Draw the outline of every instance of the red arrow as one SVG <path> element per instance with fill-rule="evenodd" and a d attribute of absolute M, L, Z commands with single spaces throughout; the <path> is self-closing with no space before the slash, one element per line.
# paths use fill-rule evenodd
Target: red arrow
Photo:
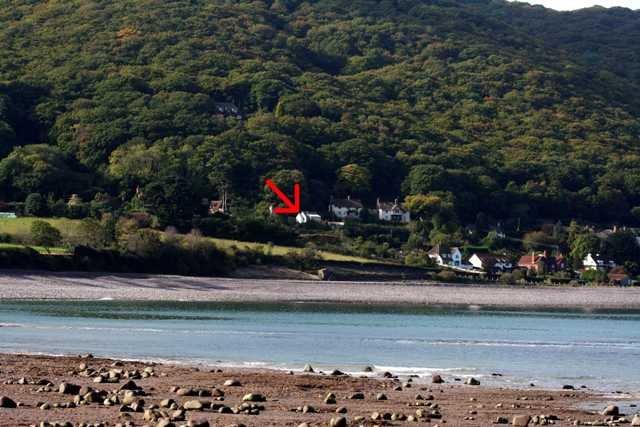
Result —
<path fill-rule="evenodd" d="M 273 181 L 269 179 L 266 179 L 265 183 L 278 197 L 282 201 L 285 206 L 283 207 L 276 207 L 272 210 L 275 214 L 288 215 L 294 215 L 298 214 L 301 210 L 300 193 L 301 192 L 299 183 L 294 183 L 294 197 L 295 203 L 291 201 L 287 195 L 283 193 Z"/>

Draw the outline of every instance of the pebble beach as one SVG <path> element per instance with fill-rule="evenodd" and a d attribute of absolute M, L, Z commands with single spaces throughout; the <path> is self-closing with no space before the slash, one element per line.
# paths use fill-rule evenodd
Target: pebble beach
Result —
<path fill-rule="evenodd" d="M 444 284 L 432 282 L 345 282 L 289 280 L 214 278 L 128 274 L 13 272 L 4 271 L 0 275 L 0 299 L 84 299 L 212 301 L 237 302 L 289 302 L 296 301 L 383 304 L 454 305 L 495 307 L 567 309 L 595 310 L 600 309 L 640 310 L 640 287 L 587 287 L 547 286 L 527 287 L 494 285 Z"/>
<path fill-rule="evenodd" d="M 422 425 L 426 426 L 555 425 L 640 425 L 640 417 L 622 414 L 617 406 L 610 405 L 600 397 L 581 390 L 514 390 L 485 388 L 479 381 L 458 382 L 453 377 L 435 375 L 428 378 L 400 378 L 389 372 L 372 378 L 348 376 L 338 372 L 319 372 L 309 365 L 296 372 L 221 369 L 214 366 L 188 367 L 95 358 L 88 354 L 75 357 L 60 357 L 0 354 L 0 426 L 199 426 L 257 427 L 264 426 L 383 426 Z M 602 408 L 601 412 L 581 409 L 584 403 L 596 401 Z"/>

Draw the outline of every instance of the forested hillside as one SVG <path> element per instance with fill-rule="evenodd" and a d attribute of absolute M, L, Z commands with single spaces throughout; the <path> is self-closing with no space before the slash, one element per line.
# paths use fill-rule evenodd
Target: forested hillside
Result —
<path fill-rule="evenodd" d="M 350 194 L 372 204 L 377 197 L 405 199 L 416 216 L 439 218 L 431 226 L 454 230 L 457 225 L 491 220 L 523 225 L 539 219 L 638 223 L 640 214 L 640 11 L 596 8 L 569 13 L 496 0 L 326 0 L 310 1 L 112 0 L 15 0 L 0 7 L 0 196 L 5 201 L 20 201 L 33 192 L 50 198 L 50 205 L 73 194 L 123 209 L 147 209 L 165 225 L 188 223 L 193 213 L 205 212 L 200 200 L 215 197 L 226 187 L 234 206 L 250 208 L 267 200 L 262 181 L 269 176 L 284 184 L 295 179 L 303 183 L 305 209 L 325 209 L 330 196 Z M 219 106 L 230 102 L 239 108 L 237 115 Z"/>

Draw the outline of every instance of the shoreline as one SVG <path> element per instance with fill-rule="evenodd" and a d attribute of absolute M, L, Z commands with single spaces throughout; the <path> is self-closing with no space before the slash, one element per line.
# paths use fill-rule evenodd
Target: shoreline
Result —
<path fill-rule="evenodd" d="M 510 423 L 515 419 L 554 416 L 556 425 L 570 426 L 577 420 L 581 422 L 603 421 L 606 417 L 584 408 L 589 405 L 603 408 L 612 402 L 597 394 L 579 390 L 504 389 L 453 382 L 453 377 L 443 374 L 444 384 L 435 384 L 425 377 L 425 382 L 404 378 L 367 377 L 298 372 L 292 373 L 263 368 L 239 368 L 188 366 L 76 356 L 42 356 L 19 354 L 0 354 L 0 396 L 6 396 L 23 405 L 14 409 L 1 409 L 0 425 L 25 426 L 45 420 L 79 422 L 121 422 L 130 421 L 139 426 L 154 416 L 156 421 L 177 413 L 176 425 L 186 425 L 186 419 L 206 420 L 213 425 L 278 426 L 298 426 L 305 422 L 309 426 L 327 426 L 332 418 L 344 417 L 349 421 L 369 425 L 358 417 L 371 421 L 377 414 L 388 420 L 384 425 L 400 425 L 410 416 L 423 423 L 430 419 L 431 425 L 482 426 L 493 424 L 500 418 Z M 117 395 L 121 402 L 106 405 L 92 397 L 81 405 L 67 407 L 67 402 L 75 400 L 74 393 L 64 394 L 57 392 L 61 382 L 89 388 L 87 392 L 110 398 Z M 139 410 L 130 410 L 131 403 L 125 403 L 126 391 L 117 392 L 128 380 L 135 383 L 126 387 L 141 391 L 129 401 L 145 400 Z M 250 415 L 240 410 L 243 399 L 249 393 L 263 396 L 265 401 L 255 402 L 256 413 Z M 96 382 L 95 378 L 114 370 L 123 374 L 114 383 Z M 163 410 L 164 399 L 174 399 L 176 406 L 173 410 Z M 335 404 L 324 400 L 328 393 L 335 394 Z M 175 387 L 195 391 L 196 394 L 176 392 Z M 237 385 L 226 383 L 233 378 Z M 43 385 L 47 381 L 53 384 L 49 387 Z"/>
<path fill-rule="evenodd" d="M 359 282 L 218 278 L 133 274 L 88 273 L 80 272 L 54 273 L 50 272 L 5 270 L 0 272 L 0 300 L 54 299 L 59 300 L 112 300 L 225 302 L 236 303 L 324 303 L 381 304 L 409 306 L 454 306 L 476 308 L 550 309 L 607 310 L 640 311 L 640 288 L 545 286 L 526 287 L 478 284 L 449 284 L 434 282 Z"/>

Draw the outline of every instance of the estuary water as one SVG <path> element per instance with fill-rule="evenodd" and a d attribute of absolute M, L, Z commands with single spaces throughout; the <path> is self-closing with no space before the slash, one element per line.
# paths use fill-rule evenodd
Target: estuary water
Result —
<path fill-rule="evenodd" d="M 373 366 L 377 372 L 390 371 L 396 374 L 427 376 L 436 371 L 449 379 L 474 376 L 485 384 L 512 387 L 530 387 L 556 388 L 569 384 L 604 392 L 622 391 L 634 394 L 640 393 L 640 313 L 605 313 L 472 310 L 472 309 L 302 303 L 298 304 L 258 304 L 179 302 L 83 301 L 5 301 L 0 301 L 0 352 L 56 354 L 77 354 L 90 352 L 97 356 L 217 366 L 241 366 L 299 370 L 308 362 L 318 369 L 339 369 L 353 373 L 360 373 L 365 366 Z"/>

